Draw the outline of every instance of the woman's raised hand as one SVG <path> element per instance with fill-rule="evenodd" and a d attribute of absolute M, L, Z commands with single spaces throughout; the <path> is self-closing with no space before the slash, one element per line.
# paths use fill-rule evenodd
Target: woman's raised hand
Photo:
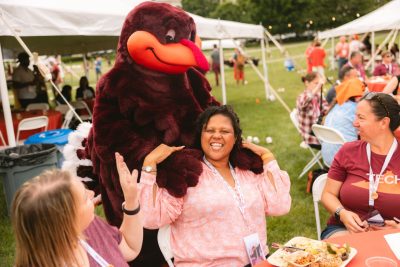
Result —
<path fill-rule="evenodd" d="M 152 166 L 158 164 L 162 162 L 173 153 L 177 151 L 181 150 L 186 146 L 181 146 L 177 147 L 173 146 L 169 146 L 164 144 L 160 144 L 160 145 L 147 155 L 144 161 L 143 166 Z"/>
<path fill-rule="evenodd" d="M 137 183 L 138 171 L 133 169 L 132 174 L 129 170 L 124 160 L 123 156 L 116 152 L 115 155 L 117 169 L 121 186 L 124 196 L 126 204 L 127 209 L 129 209 L 129 206 L 133 206 L 133 209 L 137 207 L 138 199 L 139 195 L 138 194 L 138 188 Z"/>
<path fill-rule="evenodd" d="M 263 155 L 267 154 L 271 154 L 272 156 L 272 152 L 266 148 L 255 144 L 247 141 L 245 140 L 243 140 L 242 144 L 244 148 L 246 148 L 250 150 L 261 157 Z"/>

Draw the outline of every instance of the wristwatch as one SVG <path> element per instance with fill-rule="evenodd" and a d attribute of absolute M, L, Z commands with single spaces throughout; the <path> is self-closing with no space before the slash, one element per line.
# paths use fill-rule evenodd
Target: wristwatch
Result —
<path fill-rule="evenodd" d="M 156 169 L 151 166 L 143 166 L 142 168 L 142 172 L 143 171 L 147 173 L 157 172 Z"/>
<path fill-rule="evenodd" d="M 340 213 L 344 208 L 343 206 L 339 206 L 336 210 L 334 214 L 336 220 L 340 221 Z"/>

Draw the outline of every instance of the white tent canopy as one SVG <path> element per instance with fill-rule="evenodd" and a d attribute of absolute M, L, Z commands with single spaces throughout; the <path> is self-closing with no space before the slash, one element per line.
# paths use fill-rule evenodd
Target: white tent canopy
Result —
<path fill-rule="evenodd" d="M 7 21 L 18 33 L 32 50 L 44 54 L 81 53 L 100 50 L 115 49 L 122 26 L 126 16 L 135 6 L 144 1 L 140 0 L 59 0 L 55 1 L 47 0 L 0 0 L 0 10 Z M 215 39 L 248 38 L 263 39 L 264 30 L 262 26 L 222 20 L 204 18 L 196 15 L 189 14 L 194 18 L 200 38 Z M 22 51 L 9 29 L 0 23 L 0 42 L 3 48 L 19 51 Z"/>
<path fill-rule="evenodd" d="M 399 14 L 400 8 L 400 0 L 393 0 L 385 5 L 355 20 L 341 26 L 340 27 L 322 32 L 319 33 L 319 38 L 322 39 L 340 36 L 342 35 L 359 34 L 369 32 L 373 32 L 396 29 L 400 29 L 400 18 Z"/>

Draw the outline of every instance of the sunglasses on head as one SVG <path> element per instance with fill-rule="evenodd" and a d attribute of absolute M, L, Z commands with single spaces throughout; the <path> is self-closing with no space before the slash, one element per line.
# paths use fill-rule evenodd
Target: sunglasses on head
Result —
<path fill-rule="evenodd" d="M 386 106 L 380 97 L 378 92 L 370 92 L 366 94 L 363 98 L 363 99 L 368 100 L 377 100 L 380 105 L 385 109 L 387 117 L 390 117 L 390 114 Z"/>

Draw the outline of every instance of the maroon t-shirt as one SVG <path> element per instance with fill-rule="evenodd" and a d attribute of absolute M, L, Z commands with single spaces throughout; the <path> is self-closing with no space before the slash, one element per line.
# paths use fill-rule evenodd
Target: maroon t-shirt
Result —
<path fill-rule="evenodd" d="M 339 195 L 339 198 L 344 208 L 352 211 L 359 215 L 361 218 L 367 214 L 369 210 L 369 167 L 366 150 L 366 141 L 349 142 L 343 145 L 336 155 L 328 174 L 328 177 L 337 181 L 343 182 Z M 378 188 L 378 198 L 375 199 L 374 206 L 380 213 L 384 219 L 391 220 L 395 217 L 400 218 L 400 144 L 399 144 L 387 168 L 383 171 Z M 387 155 L 380 155 L 371 152 L 371 162 L 373 174 L 379 175 L 385 159 Z M 328 225 L 337 224 L 342 224 L 332 216 L 328 221 Z"/>
<path fill-rule="evenodd" d="M 110 264 L 116 267 L 118 266 L 125 267 L 129 266 L 124 259 L 122 254 L 118 247 L 122 239 L 121 233 L 120 233 L 118 228 L 110 225 L 106 222 L 97 216 L 96 215 L 94 219 L 89 226 L 84 232 L 88 244 L 101 256 Z M 88 254 L 90 266 L 95 267 L 99 266 L 95 260 Z"/>

